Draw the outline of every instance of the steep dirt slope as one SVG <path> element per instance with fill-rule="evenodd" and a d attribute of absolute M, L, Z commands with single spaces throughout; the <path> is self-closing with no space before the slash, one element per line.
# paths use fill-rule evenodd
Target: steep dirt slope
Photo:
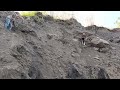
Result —
<path fill-rule="evenodd" d="M 49 16 L 44 16 L 40 13 L 36 16 L 30 18 L 24 17 L 24 21 L 19 20 L 21 19 L 16 20 L 17 24 L 17 26 L 13 31 L 9 31 L 5 30 L 3 20 L 4 22 L 5 16 L 15 12 L 5 12 L 1 11 L 0 14 L 1 18 L 0 19 L 0 78 L 5 79 L 9 79 L 7 78 L 14 79 L 99 79 L 120 78 L 120 58 L 120 47 L 118 43 L 111 42 L 110 39 L 112 39 L 109 35 L 115 36 L 115 32 L 111 32 L 106 30 L 107 29 L 101 28 L 104 29 L 98 32 L 97 36 L 109 42 L 110 48 L 105 52 L 98 51 L 99 46 L 98 44 L 98 47 L 89 45 L 88 41 L 86 39 L 86 46 L 83 46 L 80 42 L 80 38 L 82 33 L 84 32 L 86 33 L 86 37 L 90 37 L 96 36 L 93 29 L 88 30 L 88 27 L 84 27 L 74 19 L 66 20 L 56 20 Z M 109 36 L 109 38 L 107 37 L 103 37 L 105 36 Z M 102 34 L 107 34 L 108 35 L 104 35 Z M 106 46 L 105 48 L 109 46 L 104 45 Z"/>

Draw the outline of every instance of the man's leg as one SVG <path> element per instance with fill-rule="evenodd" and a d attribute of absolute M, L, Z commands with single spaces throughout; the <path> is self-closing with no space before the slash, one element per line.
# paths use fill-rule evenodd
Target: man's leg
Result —
<path fill-rule="evenodd" d="M 83 37 L 83 45 L 85 45 L 85 39 Z"/>
<path fill-rule="evenodd" d="M 82 45 L 84 45 L 84 38 L 82 38 Z"/>
<path fill-rule="evenodd" d="M 12 21 L 12 26 L 15 27 L 15 23 L 16 22 Z"/>
<path fill-rule="evenodd" d="M 5 23 L 5 27 L 8 31 L 10 28 L 10 20 L 8 19 L 6 19 Z"/>
<path fill-rule="evenodd" d="M 84 44 L 85 46 L 85 42 L 84 40 Z"/>
<path fill-rule="evenodd" d="M 7 30 L 7 25 L 6 21 L 4 25 L 5 27 Z"/>
<path fill-rule="evenodd" d="M 12 28 L 12 24 L 10 22 L 9 26 L 9 30 L 13 29 Z"/>

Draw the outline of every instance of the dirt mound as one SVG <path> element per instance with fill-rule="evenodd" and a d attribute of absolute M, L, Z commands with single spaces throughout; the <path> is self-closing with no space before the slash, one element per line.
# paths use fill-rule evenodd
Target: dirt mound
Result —
<path fill-rule="evenodd" d="M 0 48 L 0 78 L 3 79 L 9 79 L 7 78 L 14 79 L 105 79 L 120 78 L 120 63 L 119 59 L 120 57 L 120 48 L 119 43 L 111 42 L 109 41 L 119 33 L 111 32 L 105 28 L 104 27 L 100 28 L 94 25 L 94 29 L 98 31 L 95 35 L 93 28 L 93 26 L 89 27 L 84 27 L 74 19 L 66 20 L 57 20 L 50 16 L 45 16 L 40 13 L 32 17 L 22 17 L 24 18 L 23 22 L 20 18 L 16 20 L 17 25 L 14 29 L 13 31 L 7 31 L 4 27 L 4 21 L 6 16 L 10 14 L 13 14 L 14 12 L 5 11 L 1 11 L 0 14 Z M 108 42 L 111 47 L 107 52 L 99 52 L 96 48 L 96 47 L 89 46 L 88 38 L 93 36 L 96 41 L 97 37 L 99 37 L 100 38 L 98 39 L 103 41 L 103 43 Z M 86 41 L 86 46 L 81 45 L 81 36 L 84 32 L 86 36 L 85 43 Z"/>

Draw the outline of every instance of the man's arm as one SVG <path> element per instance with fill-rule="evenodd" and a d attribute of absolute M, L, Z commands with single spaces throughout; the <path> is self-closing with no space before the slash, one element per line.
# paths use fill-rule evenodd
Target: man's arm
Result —
<path fill-rule="evenodd" d="M 15 19 L 14 18 L 10 19 L 13 21 L 11 21 L 12 23 L 14 27 L 15 25 Z"/>

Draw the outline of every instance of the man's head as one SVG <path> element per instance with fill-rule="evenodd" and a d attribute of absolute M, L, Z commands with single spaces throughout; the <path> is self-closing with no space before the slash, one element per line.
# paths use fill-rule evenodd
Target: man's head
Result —
<path fill-rule="evenodd" d="M 15 14 L 20 15 L 20 13 L 19 12 L 15 12 Z"/>
<path fill-rule="evenodd" d="M 17 16 L 14 14 L 13 13 L 12 18 L 15 18 Z"/>
<path fill-rule="evenodd" d="M 85 32 L 83 32 L 83 35 L 85 35 Z"/>

